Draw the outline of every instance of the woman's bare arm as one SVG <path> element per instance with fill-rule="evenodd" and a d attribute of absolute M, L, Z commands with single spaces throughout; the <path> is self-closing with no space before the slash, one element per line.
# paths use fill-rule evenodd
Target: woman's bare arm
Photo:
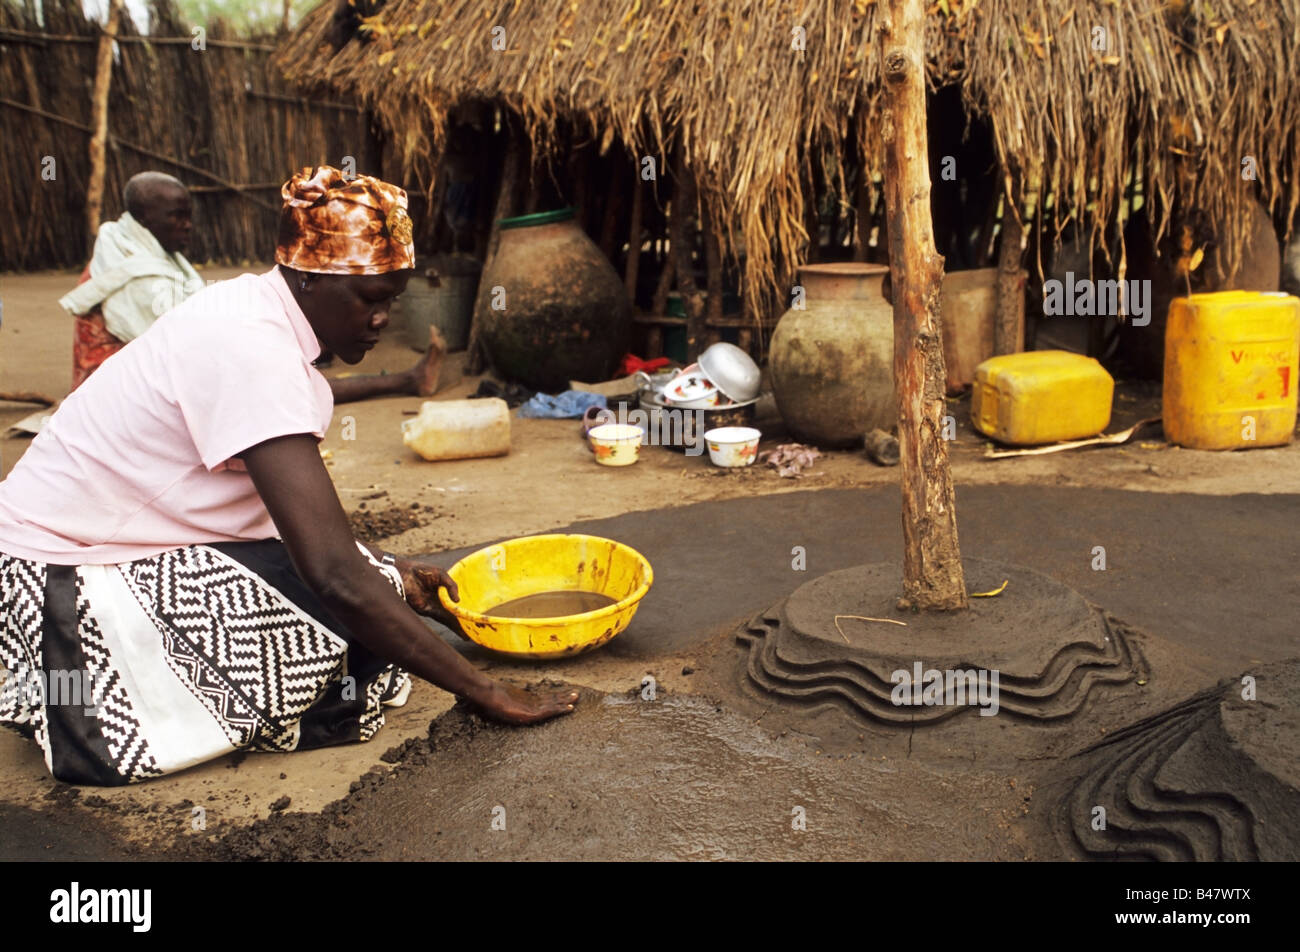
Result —
<path fill-rule="evenodd" d="M 510 723 L 534 723 L 572 710 L 578 692 L 569 690 L 528 693 L 485 676 L 428 628 L 358 550 L 347 520 L 313 436 L 304 434 L 271 439 L 240 454 L 248 471 L 279 532 L 297 572 L 347 628 L 376 655 L 470 701 L 490 715 Z"/>

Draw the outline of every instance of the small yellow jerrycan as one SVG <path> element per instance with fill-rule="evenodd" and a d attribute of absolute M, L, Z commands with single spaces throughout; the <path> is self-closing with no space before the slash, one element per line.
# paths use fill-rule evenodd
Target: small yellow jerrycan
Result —
<path fill-rule="evenodd" d="M 976 429 L 1001 442 L 1014 445 L 1034 445 L 1095 436 L 1107 426 L 1111 415 L 1114 380 L 1094 358 L 1058 350 L 1017 353 L 990 358 L 977 365 L 972 393 L 971 418 Z"/>

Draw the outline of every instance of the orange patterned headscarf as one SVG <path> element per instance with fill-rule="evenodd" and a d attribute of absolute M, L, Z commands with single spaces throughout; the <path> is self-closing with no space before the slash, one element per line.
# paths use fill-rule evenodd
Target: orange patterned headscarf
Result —
<path fill-rule="evenodd" d="M 282 186 L 283 203 L 275 262 L 300 271 L 325 274 L 378 274 L 414 268 L 413 226 L 407 210 L 407 194 L 403 189 L 369 176 L 346 178 L 341 171 L 329 165 L 303 169 Z"/>

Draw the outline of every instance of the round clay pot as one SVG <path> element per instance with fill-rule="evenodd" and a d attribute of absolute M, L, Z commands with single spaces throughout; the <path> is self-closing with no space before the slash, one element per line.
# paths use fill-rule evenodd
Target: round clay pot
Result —
<path fill-rule="evenodd" d="M 567 390 L 571 379 L 592 382 L 609 379 L 626 350 L 631 322 L 631 307 L 622 282 L 613 266 L 573 219 L 572 208 L 501 220 L 498 249 L 481 278 L 475 312 L 481 341 L 494 368 L 507 378 L 550 393 Z"/>
<path fill-rule="evenodd" d="M 893 309 L 882 296 L 882 283 L 889 270 L 886 265 L 846 262 L 802 266 L 798 274 L 805 293 L 803 309 L 790 308 L 781 318 L 771 340 L 769 366 L 775 399 L 788 428 L 802 441 L 834 446 L 859 444 L 870 429 L 889 429 L 898 423 L 893 378 Z"/>

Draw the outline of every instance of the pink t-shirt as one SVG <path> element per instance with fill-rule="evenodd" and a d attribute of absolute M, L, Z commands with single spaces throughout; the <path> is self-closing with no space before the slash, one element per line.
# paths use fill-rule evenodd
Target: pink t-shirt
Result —
<path fill-rule="evenodd" d="M 176 547 L 209 542 L 265 539 L 278 533 L 241 461 L 230 458 L 267 439 L 304 432 L 322 439 L 332 419 L 333 401 L 327 380 L 310 364 L 320 355 L 320 343 L 277 269 L 211 285 L 164 315 L 145 333 L 110 358 L 58 408 L 0 487 L 0 553 L 53 564 L 110 564 L 144 558 Z"/>

